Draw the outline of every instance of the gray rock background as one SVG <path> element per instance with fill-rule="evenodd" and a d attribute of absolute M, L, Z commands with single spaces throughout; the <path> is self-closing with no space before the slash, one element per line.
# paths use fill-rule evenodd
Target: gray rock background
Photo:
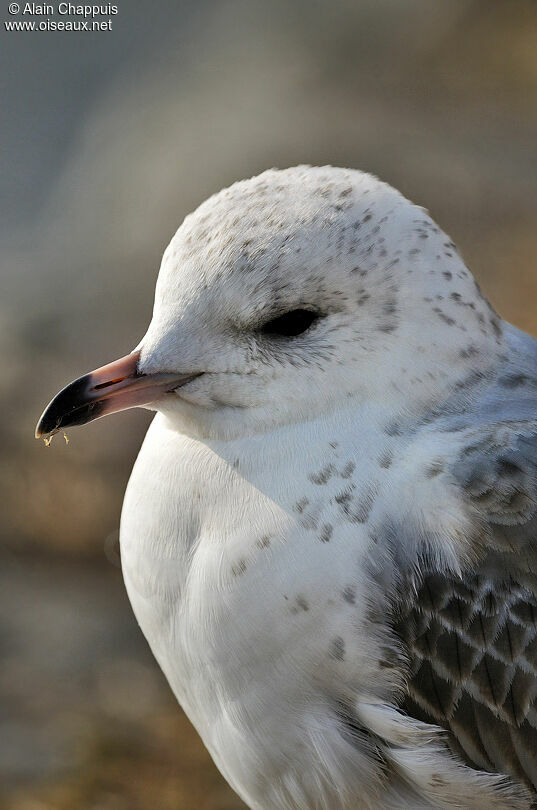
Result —
<path fill-rule="evenodd" d="M 71 432 L 68 447 L 58 435 L 49 449 L 32 438 L 34 425 L 46 401 L 67 381 L 132 349 L 144 332 L 151 313 L 153 289 L 163 248 L 187 212 L 219 187 L 274 165 L 282 167 L 300 162 L 352 166 L 374 172 L 426 207 L 455 241 L 502 316 L 537 334 L 536 270 L 537 5 L 532 0 L 162 0 L 120 0 L 111 33 L 6 33 L 2 24 L 0 56 L 0 200 L 0 344 L 2 351 L 0 406 L 2 519 L 0 529 L 0 806 L 12 810 L 230 809 L 242 806 L 219 777 L 185 718 L 176 708 L 131 615 L 117 565 L 117 530 L 123 489 L 150 416 L 143 412 L 123 413 Z"/>

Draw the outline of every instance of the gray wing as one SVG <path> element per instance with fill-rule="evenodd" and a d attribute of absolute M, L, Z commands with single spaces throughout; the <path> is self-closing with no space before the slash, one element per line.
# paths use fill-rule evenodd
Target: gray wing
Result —
<path fill-rule="evenodd" d="M 430 569 L 420 582 L 415 599 L 400 612 L 396 628 L 410 655 L 410 676 L 403 708 L 414 717 L 446 727 L 451 746 L 470 763 L 481 769 L 506 773 L 537 789 L 537 342 L 513 329 L 511 336 L 515 360 L 509 362 L 464 419 L 477 427 L 450 472 L 460 488 L 461 497 L 468 498 L 479 514 L 481 538 L 485 551 L 478 565 L 463 574 L 462 580 Z"/>

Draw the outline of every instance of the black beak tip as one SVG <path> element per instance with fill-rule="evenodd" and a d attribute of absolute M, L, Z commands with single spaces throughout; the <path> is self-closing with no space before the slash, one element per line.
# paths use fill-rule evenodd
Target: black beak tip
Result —
<path fill-rule="evenodd" d="M 61 408 L 59 408 L 56 402 L 56 397 L 47 407 L 40 418 L 35 429 L 35 438 L 38 439 L 48 434 L 52 434 L 56 432 L 61 428 L 66 426 L 69 421 L 69 415 Z"/>
<path fill-rule="evenodd" d="M 103 406 L 99 400 L 88 400 L 87 393 L 89 386 L 88 374 L 69 384 L 56 395 L 46 408 L 36 425 L 35 436 L 38 439 L 48 434 L 52 434 L 63 428 L 83 424 L 96 418 Z"/>
<path fill-rule="evenodd" d="M 35 438 L 39 439 L 46 435 L 47 433 L 51 432 L 53 428 L 49 427 L 49 421 L 46 417 L 47 415 L 46 410 L 39 420 L 36 426 L 35 431 Z"/>
<path fill-rule="evenodd" d="M 60 393 L 48 405 L 38 421 L 35 431 L 35 438 L 38 439 L 55 432 L 61 428 L 64 415 L 63 409 L 59 408 L 57 401 L 60 396 Z"/>

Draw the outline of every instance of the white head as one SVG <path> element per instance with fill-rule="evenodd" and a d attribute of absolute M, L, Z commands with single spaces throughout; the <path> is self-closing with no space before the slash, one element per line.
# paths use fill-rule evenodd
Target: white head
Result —
<path fill-rule="evenodd" d="M 157 285 L 153 319 L 138 348 L 137 373 L 181 379 L 181 387 L 151 402 L 132 396 L 129 404 L 144 404 L 164 412 L 178 429 L 193 435 L 225 439 L 316 416 L 331 409 L 366 401 L 390 406 L 394 414 L 434 404 L 446 397 L 455 384 L 491 363 L 502 341 L 502 323 L 487 303 L 449 238 L 440 230 L 425 211 L 373 176 L 353 170 L 301 166 L 280 171 L 271 170 L 217 193 L 186 218 L 165 252 Z M 119 408 L 105 407 L 87 418 Z"/>
<path fill-rule="evenodd" d="M 501 336 L 501 322 L 483 298 L 450 239 L 436 226 L 425 210 L 414 205 L 389 186 L 360 171 L 302 166 L 281 171 L 273 170 L 233 185 L 210 198 L 183 222 L 164 254 L 157 286 L 153 319 L 141 345 L 140 369 L 144 372 L 203 373 L 157 405 L 185 432 L 223 438 L 307 418 L 354 400 L 394 400 L 394 411 L 412 405 L 419 397 L 426 405 L 444 395 L 454 383 L 487 364 Z"/>

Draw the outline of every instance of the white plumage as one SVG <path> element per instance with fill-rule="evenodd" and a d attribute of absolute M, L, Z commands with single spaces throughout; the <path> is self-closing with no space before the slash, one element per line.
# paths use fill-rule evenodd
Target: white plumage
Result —
<path fill-rule="evenodd" d="M 128 486 L 122 517 L 121 546 L 125 581 L 136 616 L 171 686 L 226 779 L 252 810 L 526 809 L 537 781 L 533 741 L 536 735 L 535 545 L 537 397 L 536 342 L 503 322 L 485 300 L 453 244 L 425 212 L 370 175 L 341 169 L 299 167 L 268 172 L 218 193 L 186 219 L 163 256 L 152 323 L 140 346 L 139 372 L 191 375 L 190 381 L 151 406 L 159 411 L 149 430 Z M 522 641 L 506 653 L 505 634 Z"/>

